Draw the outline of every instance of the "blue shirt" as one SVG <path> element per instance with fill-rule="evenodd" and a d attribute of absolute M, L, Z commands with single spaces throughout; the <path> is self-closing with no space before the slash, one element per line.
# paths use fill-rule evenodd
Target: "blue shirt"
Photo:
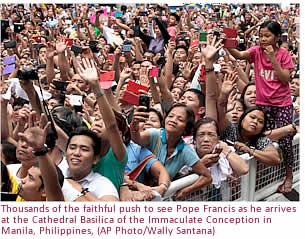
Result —
<path fill-rule="evenodd" d="M 157 155 L 156 155 L 158 159 L 167 170 L 169 174 L 171 181 L 182 167 L 186 165 L 192 167 L 199 159 L 195 151 L 188 145 L 184 142 L 182 138 L 180 140 L 175 150 L 171 156 L 166 160 L 167 153 L 167 149 L 166 136 L 165 129 L 157 129 L 151 128 L 153 129 L 148 129 L 150 133 L 150 138 L 149 142 L 146 146 L 150 151 L 154 152 L 154 150 L 161 133 L 161 140 L 159 149 Z M 151 163 L 149 161 L 148 165 Z"/>
<path fill-rule="evenodd" d="M 148 157 L 153 156 L 153 153 L 146 148 L 134 143 L 129 143 L 126 148 L 128 155 L 128 160 L 127 164 L 125 168 L 125 173 L 127 173 L 131 171 L 134 168 L 142 161 L 146 159 Z M 143 183 L 144 183 L 144 173 L 148 174 L 151 166 L 157 159 L 154 157 L 149 161 L 143 170 L 137 178 L 136 181 Z"/>

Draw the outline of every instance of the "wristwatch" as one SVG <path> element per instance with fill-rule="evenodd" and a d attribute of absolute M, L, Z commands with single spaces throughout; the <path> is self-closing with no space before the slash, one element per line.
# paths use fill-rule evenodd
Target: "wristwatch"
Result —
<path fill-rule="evenodd" d="M 250 153 L 249 151 L 250 156 L 253 156 L 255 149 L 255 147 L 251 146 L 250 147 Z"/>
<path fill-rule="evenodd" d="M 38 151 L 34 150 L 32 151 L 35 157 L 36 156 L 42 156 L 48 153 L 48 147 L 45 143 L 44 145 L 44 148 L 42 150 Z"/>
<path fill-rule="evenodd" d="M 96 98 L 100 97 L 100 96 L 104 95 L 105 92 L 104 89 L 101 88 L 100 90 L 101 91 L 96 94 L 95 95 Z"/>

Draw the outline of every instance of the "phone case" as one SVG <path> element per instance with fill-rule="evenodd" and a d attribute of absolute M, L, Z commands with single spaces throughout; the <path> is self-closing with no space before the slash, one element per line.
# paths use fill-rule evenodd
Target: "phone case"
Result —
<path fill-rule="evenodd" d="M 7 42 L 4 43 L 4 47 L 5 49 L 10 48 L 15 48 L 16 46 L 16 41 L 14 40 Z"/>
<path fill-rule="evenodd" d="M 3 63 L 5 66 L 8 65 L 15 63 L 16 60 L 15 55 L 13 55 L 8 57 L 7 57 L 3 59 Z"/>
<path fill-rule="evenodd" d="M 76 53 L 82 53 L 82 48 L 81 47 L 76 45 L 72 45 L 71 48 L 72 51 Z"/>
<path fill-rule="evenodd" d="M 207 40 L 207 34 L 209 33 L 205 32 L 201 32 L 200 31 L 199 42 L 206 42 Z"/>
<path fill-rule="evenodd" d="M 141 90 L 148 92 L 146 91 L 148 91 L 148 87 L 145 86 L 137 83 L 131 80 L 129 80 L 127 86 L 127 90 L 132 92 L 136 94 L 142 94 L 138 91 Z"/>
<path fill-rule="evenodd" d="M 223 41 L 225 49 L 226 48 L 237 48 L 238 43 L 237 40 L 229 39 L 227 39 Z"/>
<path fill-rule="evenodd" d="M 199 41 L 197 40 L 192 40 L 190 46 L 190 47 L 194 46 L 194 45 L 198 47 L 199 43 Z"/>
<path fill-rule="evenodd" d="M 38 43 L 41 43 L 41 36 L 36 36 L 32 38 Z"/>
<path fill-rule="evenodd" d="M 152 77 L 159 77 L 159 68 L 155 67 L 153 67 L 149 72 L 149 76 Z"/>
<path fill-rule="evenodd" d="M 131 50 L 131 45 L 123 45 L 122 48 L 122 52 L 130 52 Z"/>
<path fill-rule="evenodd" d="M 223 28 L 223 33 L 225 33 L 228 38 L 237 38 L 237 30 L 229 28 Z"/>
<path fill-rule="evenodd" d="M 125 91 L 122 97 L 122 100 L 132 105 L 138 106 L 139 102 L 139 96 L 136 94 L 129 91 Z"/>
<path fill-rule="evenodd" d="M 141 106 L 145 106 L 146 108 L 145 112 L 148 112 L 148 110 L 150 107 L 150 97 L 146 95 L 140 95 L 139 98 L 139 104 L 137 105 Z"/>
<path fill-rule="evenodd" d="M 176 42 L 176 37 L 175 36 L 171 36 L 170 41 Z"/>
<path fill-rule="evenodd" d="M 67 38 L 66 37 L 65 42 L 66 44 L 68 41 L 68 46 L 72 46 L 73 44 L 73 39 Z"/>

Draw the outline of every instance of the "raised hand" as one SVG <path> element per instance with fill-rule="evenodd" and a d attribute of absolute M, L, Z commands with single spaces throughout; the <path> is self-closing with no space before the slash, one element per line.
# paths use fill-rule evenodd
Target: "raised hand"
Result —
<path fill-rule="evenodd" d="M 224 80 L 222 84 L 221 92 L 225 95 L 228 95 L 232 92 L 230 91 L 235 91 L 236 94 L 236 81 L 238 76 L 236 72 L 228 74 L 225 74 Z"/>
<path fill-rule="evenodd" d="M 94 61 L 92 59 L 90 60 L 86 58 L 83 58 L 82 61 L 82 65 L 78 63 L 78 67 L 79 71 L 81 77 L 86 80 L 89 84 L 98 84 L 99 86 L 99 78 L 97 70 L 94 65 Z"/>
<path fill-rule="evenodd" d="M 206 61 L 212 61 L 215 55 L 223 46 L 222 41 L 224 40 L 220 39 L 216 44 L 216 36 L 214 36 L 213 39 L 208 38 L 207 41 L 207 45 L 206 47 L 202 49 L 202 53 L 204 56 Z"/>
<path fill-rule="evenodd" d="M 58 54 L 60 54 L 64 52 L 65 52 L 65 51 L 67 47 L 68 42 L 65 42 L 64 38 L 60 38 L 57 42 L 56 40 L 56 50 Z"/>
<path fill-rule="evenodd" d="M 47 59 L 52 59 L 54 57 L 55 53 L 54 43 L 53 45 L 50 41 L 49 43 L 48 41 L 46 51 L 46 55 Z"/>
<path fill-rule="evenodd" d="M 43 113 L 41 116 L 37 121 L 36 118 L 36 112 L 31 112 L 29 116 L 28 122 L 28 126 L 27 130 L 23 133 L 18 133 L 19 138 L 23 139 L 26 143 L 36 151 L 40 151 L 45 148 L 44 147 L 46 140 L 47 131 L 51 123 L 49 122 L 44 126 L 43 127 L 43 123 L 45 119 L 45 115 Z"/>

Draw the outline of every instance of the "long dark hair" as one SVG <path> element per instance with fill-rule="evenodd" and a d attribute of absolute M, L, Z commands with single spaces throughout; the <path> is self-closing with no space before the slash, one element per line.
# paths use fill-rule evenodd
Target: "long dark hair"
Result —
<path fill-rule="evenodd" d="M 242 124 L 242 122 L 247 115 L 251 112 L 257 110 L 263 112 L 264 116 L 264 125 L 261 131 L 261 132 L 256 135 L 251 137 L 249 143 L 251 144 L 249 145 L 255 146 L 257 141 L 260 137 L 265 136 L 264 132 L 266 131 L 267 121 L 267 115 L 264 111 L 263 109 L 258 106 L 254 106 L 247 109 L 245 111 L 240 118 L 238 125 L 238 131 L 241 136 Z"/>
<path fill-rule="evenodd" d="M 255 86 L 255 82 L 253 81 L 251 82 L 249 82 L 244 88 L 241 94 L 241 97 L 240 98 L 243 105 L 244 109 L 247 109 L 247 105 L 246 107 L 245 102 L 244 100 L 245 94 L 248 88 L 249 87 L 253 85 Z"/>

